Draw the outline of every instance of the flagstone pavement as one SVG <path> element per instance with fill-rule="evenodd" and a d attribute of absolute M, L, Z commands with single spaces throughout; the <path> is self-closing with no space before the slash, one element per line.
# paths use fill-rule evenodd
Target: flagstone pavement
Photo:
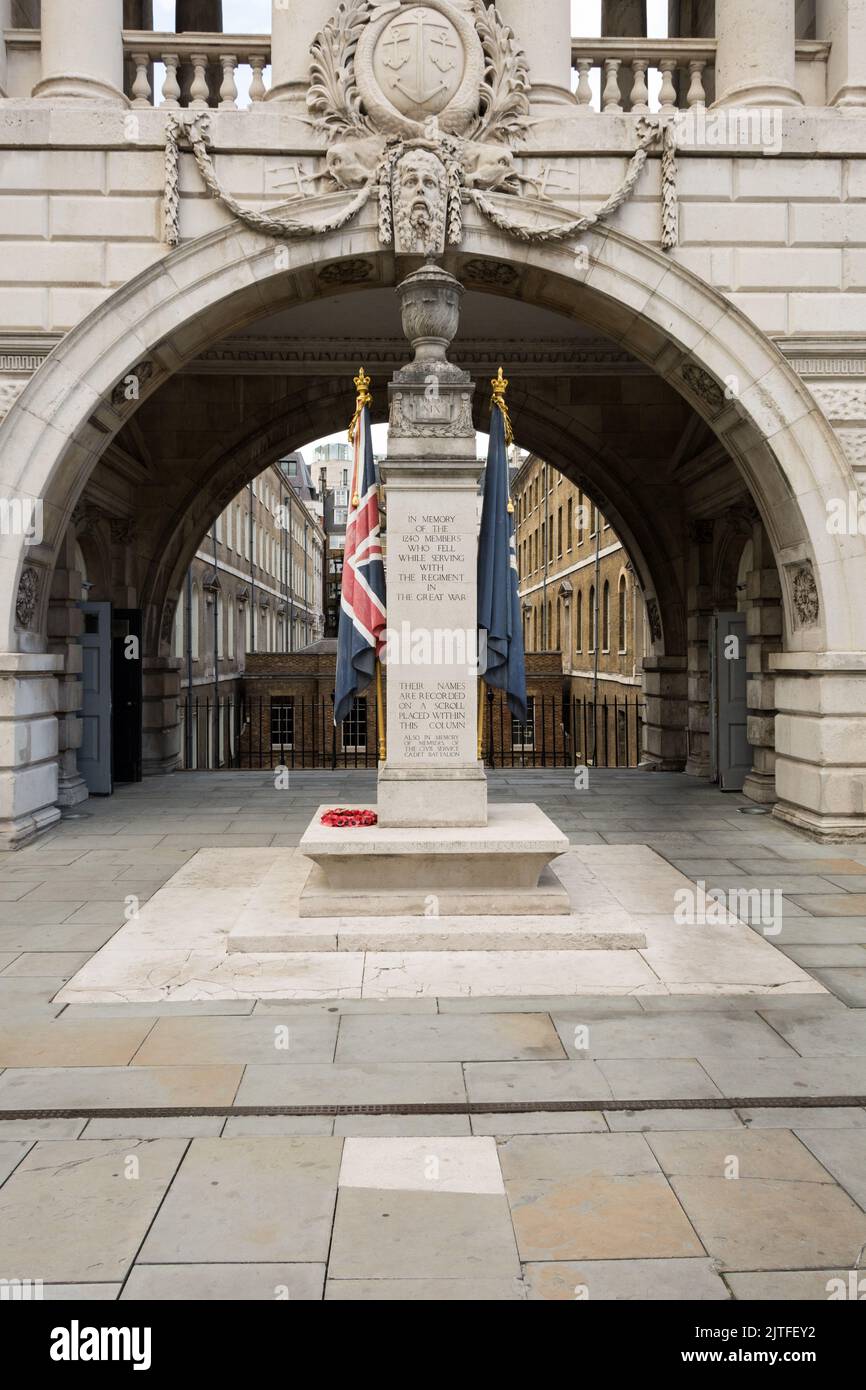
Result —
<path fill-rule="evenodd" d="M 276 791 L 268 773 L 181 774 L 91 800 L 37 843 L 0 860 L 0 1279 L 42 1279 L 46 1298 L 388 1300 L 826 1299 L 837 1281 L 866 1293 L 866 945 L 866 844 L 815 846 L 767 817 L 740 814 L 746 800 L 678 775 L 599 771 L 577 792 L 567 771 L 492 772 L 492 798 L 537 801 L 576 844 L 646 844 L 706 889 L 763 887 L 783 892 L 785 925 L 772 943 L 827 990 L 809 995 L 456 998 L 62 1005 L 58 991 L 121 926 L 129 897 L 145 901 L 200 848 L 296 845 L 316 805 L 370 800 L 374 773 L 294 772 L 289 789 Z M 265 1113 L 337 1105 L 382 1108 L 382 1114 Z M 420 1103 L 438 1103 L 443 1113 L 417 1113 Z"/>

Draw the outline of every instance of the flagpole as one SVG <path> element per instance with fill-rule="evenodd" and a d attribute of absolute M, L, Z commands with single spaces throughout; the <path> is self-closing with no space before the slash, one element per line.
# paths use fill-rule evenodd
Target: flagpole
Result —
<path fill-rule="evenodd" d="M 386 760 L 387 750 L 383 691 L 382 664 L 377 656 L 376 663 L 376 700 L 378 735 L 378 758 L 381 763 Z"/>

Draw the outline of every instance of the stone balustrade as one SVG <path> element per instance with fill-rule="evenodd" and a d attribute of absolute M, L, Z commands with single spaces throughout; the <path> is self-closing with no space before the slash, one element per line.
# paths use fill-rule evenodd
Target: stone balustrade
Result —
<path fill-rule="evenodd" d="M 661 78 L 657 99 L 651 106 L 665 113 L 711 104 L 715 98 L 716 39 L 655 39 L 620 37 L 595 38 L 572 38 L 572 62 L 576 77 L 576 99 L 580 110 L 617 114 L 624 112 L 642 113 L 650 109 L 649 75 L 657 71 Z M 805 40 L 796 42 L 795 51 L 797 81 L 808 105 L 824 105 L 826 101 L 826 76 L 830 42 Z M 598 75 L 595 81 L 591 78 L 594 70 Z"/>
<path fill-rule="evenodd" d="M 123 35 L 123 49 L 127 66 L 127 94 L 134 107 L 208 106 L 235 109 L 240 105 L 255 105 L 271 98 L 263 75 L 271 63 L 272 41 L 268 34 L 185 33 L 126 30 Z M 660 73 L 661 81 L 651 108 L 669 112 L 712 104 L 716 98 L 717 39 L 657 39 L 618 37 L 571 38 L 572 84 L 578 109 L 584 112 L 639 113 L 650 109 L 651 74 Z M 834 100 L 827 74 L 832 65 L 831 44 L 828 40 L 798 40 L 795 45 L 795 83 L 807 107 L 821 107 Z M 7 29 L 8 96 L 29 97 L 40 73 L 40 35 L 38 30 Z M 859 105 L 861 88 L 850 84 L 844 88 L 846 105 Z M 183 89 L 178 74 L 183 69 L 192 76 Z M 166 71 L 155 80 L 154 68 L 158 63 Z"/>
<path fill-rule="evenodd" d="M 225 109 L 237 109 L 239 105 L 238 70 L 246 66 L 249 70 L 249 99 L 251 106 L 264 101 L 267 93 L 263 74 L 271 59 L 271 41 L 268 35 L 158 33 L 146 31 L 124 31 L 124 53 L 134 69 L 130 95 L 132 107 L 149 107 L 178 108 L 181 104 L 181 70 L 185 68 L 191 73 L 186 106 L 202 109 L 215 106 Z M 165 73 L 157 85 L 154 81 L 154 64 L 162 64 Z"/>

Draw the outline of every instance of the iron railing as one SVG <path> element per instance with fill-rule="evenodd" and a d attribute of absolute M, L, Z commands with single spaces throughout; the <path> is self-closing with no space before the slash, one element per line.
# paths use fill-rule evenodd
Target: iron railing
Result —
<path fill-rule="evenodd" d="M 329 697 L 231 696 L 215 701 L 212 697 L 180 698 L 180 767 L 187 770 L 252 769 L 376 768 L 378 761 L 378 726 L 375 699 L 361 699 L 351 717 L 336 727 L 333 720 L 333 702 Z M 637 767 L 641 757 L 645 708 L 641 697 L 606 697 L 596 702 L 580 697 L 532 696 L 526 722 L 513 719 L 501 694 L 488 689 L 483 740 L 483 758 L 489 768 Z"/>

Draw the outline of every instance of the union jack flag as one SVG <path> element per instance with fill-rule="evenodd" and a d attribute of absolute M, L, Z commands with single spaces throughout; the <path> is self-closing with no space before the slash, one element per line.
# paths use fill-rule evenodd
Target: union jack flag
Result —
<path fill-rule="evenodd" d="M 334 715 L 335 725 L 351 715 L 354 699 L 370 686 L 375 674 L 376 661 L 385 644 L 386 611 L 384 562 L 381 541 L 378 496 L 370 421 L 369 379 L 362 369 L 355 381 L 358 392 L 356 414 L 348 435 L 355 448 L 342 573 Z"/>

